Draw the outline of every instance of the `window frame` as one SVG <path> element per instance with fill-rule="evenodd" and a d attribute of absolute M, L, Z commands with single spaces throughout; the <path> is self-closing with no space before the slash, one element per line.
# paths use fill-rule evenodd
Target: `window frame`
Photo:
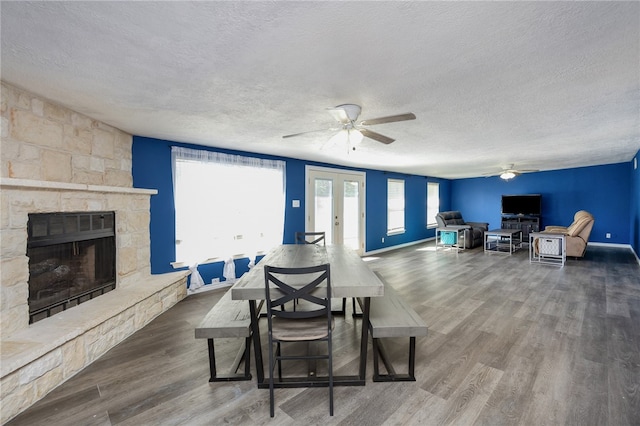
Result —
<path fill-rule="evenodd" d="M 387 181 L 387 230 L 386 235 L 389 236 L 402 234 L 406 232 L 406 187 L 404 179 L 388 178 Z M 397 226 L 391 227 L 391 223 L 390 220 L 392 216 L 397 216 L 392 213 L 397 213 L 402 211 L 402 226 Z M 394 207 L 391 198 L 392 193 L 401 193 L 402 197 L 401 203 L 396 203 L 402 208 Z M 402 187 L 401 191 L 391 191 L 391 186 L 395 184 L 401 184 Z"/>
<path fill-rule="evenodd" d="M 281 244 L 284 231 L 284 214 L 286 202 L 286 162 L 257 157 L 172 146 L 172 172 L 174 192 L 175 236 L 175 256 L 174 267 L 243 257 L 251 258 L 264 252 L 274 244 Z M 268 220 L 264 218 L 265 197 L 271 196 L 277 206 Z M 219 183 L 229 184 L 229 179 L 221 177 L 220 172 L 241 178 L 231 180 L 233 188 L 223 187 Z M 195 233 L 193 227 L 194 222 L 207 223 Z M 249 170 L 255 170 L 259 176 L 269 173 L 268 179 L 258 178 Z M 270 185 L 268 190 L 259 190 L 259 183 Z M 177 247 L 186 241 L 185 236 L 191 239 L 187 246 Z M 199 177 L 203 170 L 208 175 L 204 178 Z M 248 194 L 248 197 L 239 197 L 235 194 Z M 241 202 L 250 203 L 253 207 L 244 206 Z M 253 212 L 263 212 L 257 217 Z M 190 210 L 204 212 L 195 214 Z M 180 183 L 181 175 L 185 179 Z M 180 210 L 187 213 L 181 215 Z"/>
<path fill-rule="evenodd" d="M 440 199 L 440 193 L 439 195 L 440 183 L 438 182 L 427 182 L 426 193 L 426 225 L 427 229 L 437 228 L 437 222 L 435 218 L 435 214 L 439 213 Z M 430 186 L 432 189 L 434 185 L 436 189 L 437 199 L 435 213 L 433 216 L 433 222 L 429 221 L 430 217 L 430 213 L 432 213 L 434 209 L 430 209 L 431 201 L 433 201 L 430 195 L 432 191 L 430 191 Z"/>

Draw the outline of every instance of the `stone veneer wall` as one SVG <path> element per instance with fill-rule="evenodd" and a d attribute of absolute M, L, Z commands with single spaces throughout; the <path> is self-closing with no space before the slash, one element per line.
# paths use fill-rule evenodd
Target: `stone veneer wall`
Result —
<path fill-rule="evenodd" d="M 154 276 L 150 274 L 150 197 L 157 191 L 133 188 L 131 170 L 131 135 L 25 91 L 1 82 L 1 154 L 0 280 L 0 422 L 5 423 L 131 334 L 186 296 L 186 276 L 184 272 Z M 28 325 L 28 259 L 26 255 L 27 225 L 28 213 L 53 212 L 98 211 L 116 211 L 117 288 L 111 292 L 32 325 Z"/>

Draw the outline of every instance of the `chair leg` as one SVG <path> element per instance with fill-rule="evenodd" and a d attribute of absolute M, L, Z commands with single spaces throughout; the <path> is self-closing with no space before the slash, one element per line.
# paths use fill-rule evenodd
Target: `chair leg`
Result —
<path fill-rule="evenodd" d="M 329 396 L 330 412 L 330 416 L 333 416 L 334 412 L 333 393 L 334 395 L 333 388 L 333 371 L 332 344 L 332 340 L 330 336 L 328 343 L 328 363 L 329 385 Z"/>
<path fill-rule="evenodd" d="M 277 342 L 276 357 L 278 365 L 278 372 L 279 380 L 282 380 L 282 373 L 281 355 L 281 346 L 280 342 Z"/>
<path fill-rule="evenodd" d="M 270 339 L 269 350 L 269 383 L 270 405 L 270 417 L 274 417 L 275 413 L 274 406 L 274 366 L 275 368 L 272 342 Z"/>
<path fill-rule="evenodd" d="M 269 382 L 270 388 L 269 386 L 270 398 L 270 417 L 274 417 L 275 413 L 274 404 L 274 389 L 273 378 L 270 378 L 270 384 Z"/>

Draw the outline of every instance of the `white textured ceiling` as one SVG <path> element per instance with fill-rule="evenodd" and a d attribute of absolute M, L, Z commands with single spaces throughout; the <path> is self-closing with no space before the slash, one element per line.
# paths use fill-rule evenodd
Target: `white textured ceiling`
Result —
<path fill-rule="evenodd" d="M 640 147 L 640 2 L 165 2 L 1 2 L 1 79 L 136 135 L 355 166 L 449 178 L 483 176 L 515 163 L 516 168 L 548 170 L 630 161 Z M 355 153 L 325 146 L 332 132 L 320 132 L 283 140 L 282 135 L 334 126 L 334 121 L 325 109 L 343 103 L 361 104 L 363 119 L 408 112 L 416 113 L 417 120 L 377 125 L 370 129 L 397 139 L 390 146 L 366 139 Z"/>

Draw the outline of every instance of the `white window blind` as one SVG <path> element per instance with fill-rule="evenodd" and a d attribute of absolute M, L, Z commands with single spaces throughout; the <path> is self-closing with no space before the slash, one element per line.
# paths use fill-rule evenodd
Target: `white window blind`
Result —
<path fill-rule="evenodd" d="M 285 162 L 178 147 L 172 147 L 176 232 L 176 261 L 191 263 L 219 257 L 226 259 L 239 254 L 251 256 L 282 243 L 285 200 Z"/>
<path fill-rule="evenodd" d="M 437 225 L 436 216 L 439 211 L 439 183 L 435 182 L 428 182 L 427 185 L 427 227 L 436 227 Z"/>
<path fill-rule="evenodd" d="M 405 207 L 405 200 L 404 181 L 396 179 L 388 179 L 388 188 L 387 199 L 388 203 L 387 212 L 387 235 L 401 233 L 405 231 L 405 217 L 404 213 Z"/>

